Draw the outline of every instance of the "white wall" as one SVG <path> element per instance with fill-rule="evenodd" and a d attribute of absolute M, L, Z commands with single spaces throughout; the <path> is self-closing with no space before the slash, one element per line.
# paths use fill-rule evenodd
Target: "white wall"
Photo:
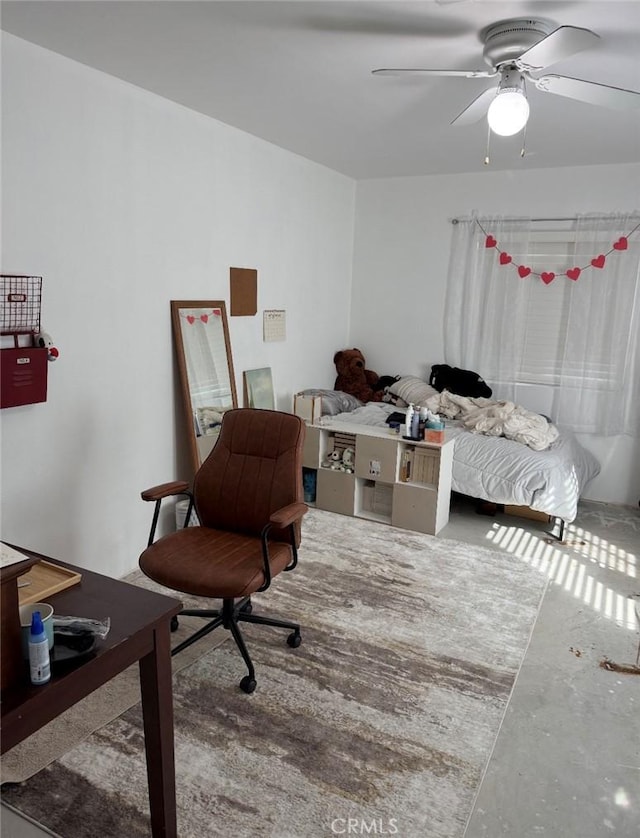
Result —
<path fill-rule="evenodd" d="M 482 214 L 523 215 L 538 217 L 572 216 L 577 213 L 637 210 L 640 206 L 640 164 L 581 168 L 499 172 L 360 181 L 357 187 L 352 312 L 349 344 L 363 350 L 369 367 L 380 374 L 411 374 L 427 377 L 432 364 L 444 362 L 443 320 L 452 218 L 469 215 L 473 209 Z M 588 487 L 586 497 L 597 500 L 636 505 L 640 496 L 640 439 L 626 436 L 609 438 L 581 437 L 582 443 L 596 454 L 603 471 Z"/>
<path fill-rule="evenodd" d="M 249 267 L 258 269 L 258 317 L 229 318 L 237 387 L 241 399 L 243 370 L 271 366 L 279 409 L 290 409 L 293 392 L 307 386 L 332 386 L 334 376 L 333 353 L 347 341 L 353 239 L 354 181 L 237 130 L 8 35 L 2 35 L 2 272 L 43 276 L 42 326 L 53 336 L 61 355 L 50 367 L 47 403 L 2 410 L 2 539 L 118 577 L 134 567 L 147 538 L 152 509 L 139 498 L 142 488 L 178 477 L 189 478 L 184 444 L 176 442 L 183 425 L 174 368 L 169 303 L 170 299 L 223 299 L 229 302 L 229 267 Z M 261 311 L 266 308 L 286 309 L 287 340 L 281 343 L 263 343 Z"/>

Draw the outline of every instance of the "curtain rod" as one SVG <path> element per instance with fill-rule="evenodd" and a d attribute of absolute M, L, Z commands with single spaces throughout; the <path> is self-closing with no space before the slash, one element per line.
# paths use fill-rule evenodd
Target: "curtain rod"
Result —
<path fill-rule="evenodd" d="M 579 220 L 577 216 L 571 217 L 547 217 L 549 218 L 539 217 L 530 218 L 522 217 L 507 217 L 498 219 L 504 222 L 516 221 L 543 222 L 574 222 Z M 585 215 L 583 218 L 587 220 L 604 220 L 610 218 L 610 215 Z M 450 222 L 455 225 L 463 221 L 470 221 L 474 219 L 468 218 L 459 219 L 453 217 Z M 628 213 L 631 217 L 640 217 L 636 211 Z M 481 221 L 486 219 L 481 217 Z"/>

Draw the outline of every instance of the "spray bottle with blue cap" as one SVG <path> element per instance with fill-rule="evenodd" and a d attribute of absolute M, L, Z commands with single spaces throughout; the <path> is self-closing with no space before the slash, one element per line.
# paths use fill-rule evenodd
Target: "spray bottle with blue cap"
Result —
<path fill-rule="evenodd" d="M 49 644 L 42 621 L 40 611 L 35 611 L 32 616 L 28 645 L 29 655 L 30 675 L 31 683 L 35 685 L 40 685 L 45 684 L 50 680 L 51 674 L 49 648 Z"/>

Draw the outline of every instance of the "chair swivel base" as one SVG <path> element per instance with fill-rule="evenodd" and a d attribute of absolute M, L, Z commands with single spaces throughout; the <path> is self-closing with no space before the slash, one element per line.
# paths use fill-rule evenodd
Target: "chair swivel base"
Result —
<path fill-rule="evenodd" d="M 298 648 L 302 641 L 299 625 L 292 622 L 275 619 L 252 614 L 251 598 L 247 597 L 235 604 L 235 599 L 224 599 L 222 609 L 184 609 L 179 613 L 184 616 L 196 616 L 201 618 L 210 619 L 208 623 L 176 646 L 171 652 L 172 656 L 178 653 L 208 634 L 221 625 L 230 631 L 243 658 L 249 673 L 241 679 L 239 686 L 247 695 L 252 693 L 256 690 L 255 669 L 238 625 L 239 621 L 282 628 L 287 628 L 292 630 L 287 639 L 287 644 L 292 648 Z M 171 623 L 171 632 L 178 629 L 178 617 L 173 617 Z"/>

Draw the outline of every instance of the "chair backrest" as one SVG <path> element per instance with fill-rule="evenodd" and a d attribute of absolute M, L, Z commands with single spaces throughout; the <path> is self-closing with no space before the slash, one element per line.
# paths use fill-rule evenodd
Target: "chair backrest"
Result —
<path fill-rule="evenodd" d="M 304 422 L 296 415 L 271 410 L 243 408 L 226 411 L 224 416 L 218 440 L 211 452 L 196 474 L 194 482 L 194 497 L 197 512 L 201 525 L 251 535 L 259 535 L 272 512 L 291 503 L 303 501 L 302 472 L 302 452 L 305 430 Z M 272 530 L 271 538 L 286 540 L 290 537 L 287 531 Z"/>

